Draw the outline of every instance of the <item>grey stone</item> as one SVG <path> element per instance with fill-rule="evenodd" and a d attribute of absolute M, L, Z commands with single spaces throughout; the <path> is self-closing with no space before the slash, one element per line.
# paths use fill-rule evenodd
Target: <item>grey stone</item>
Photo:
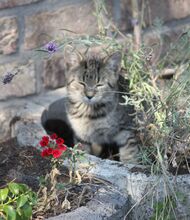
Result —
<path fill-rule="evenodd" d="M 161 58 L 167 53 L 171 50 L 171 44 L 176 45 L 179 43 L 178 41 L 183 33 L 185 33 L 190 29 L 190 25 L 189 22 L 176 22 L 175 25 L 170 26 L 164 25 L 163 24 L 162 28 L 158 29 L 153 28 L 149 30 L 144 32 L 142 37 L 143 43 L 147 46 L 151 47 L 153 50 L 152 59 L 153 63 L 157 62 Z M 167 58 L 170 59 L 170 62 L 175 61 L 179 61 L 183 60 L 185 56 L 183 52 L 184 51 L 178 51 L 178 54 L 175 49 L 174 52 Z"/>
<path fill-rule="evenodd" d="M 81 207 L 69 213 L 62 214 L 54 217 L 48 218 L 48 220 L 79 220 L 77 219 L 86 220 L 104 220 L 118 220 L 123 219 L 125 215 L 129 209 L 129 201 L 127 196 L 123 195 L 119 192 L 110 187 L 102 187 L 96 193 L 94 197 L 91 201 L 87 203 L 85 207 Z"/>
<path fill-rule="evenodd" d="M 85 207 L 81 207 L 77 209 L 72 212 L 66 214 L 62 214 L 57 216 L 48 218 L 48 220 L 90 220 L 88 219 L 93 220 L 102 220 L 103 218 L 95 213 L 94 213 L 87 208 Z"/>
<path fill-rule="evenodd" d="M 65 74 L 64 61 L 63 54 L 55 54 L 51 59 L 45 60 L 44 61 L 44 65 L 43 78 L 44 86 L 45 88 L 49 88 L 51 89 L 60 87 L 65 85 Z"/>
<path fill-rule="evenodd" d="M 29 95 L 36 93 L 36 86 L 35 67 L 34 62 L 30 60 L 31 61 L 25 62 L 27 63 L 18 62 L 8 63 L 0 66 L 0 80 L 6 74 L 5 70 L 8 72 L 12 72 L 14 73 L 18 71 L 16 70 L 19 70 L 17 75 L 13 78 L 11 82 L 3 86 L 1 81 L 0 92 L 0 100 L 5 100 L 11 97 L 21 97 Z"/>
<path fill-rule="evenodd" d="M 131 214 L 134 220 L 138 219 L 142 220 L 150 218 L 150 209 L 153 209 L 152 205 L 158 201 L 162 201 L 166 195 L 171 195 L 175 197 L 178 193 L 179 194 L 183 195 L 185 199 L 185 204 L 184 201 L 177 200 L 177 207 L 175 211 L 177 218 L 186 219 L 190 219 L 190 212 L 189 208 L 190 202 L 190 175 L 173 176 L 168 174 L 167 176 L 159 175 L 161 176 L 151 175 L 147 175 L 142 172 L 131 172 L 132 168 L 137 167 L 137 165 L 133 165 L 131 164 L 127 165 L 121 164 L 123 163 L 107 160 L 102 160 L 94 156 L 88 155 L 87 161 L 79 165 L 79 169 L 81 172 L 85 172 L 88 170 L 89 174 L 100 178 L 110 182 L 115 186 L 119 188 L 119 190 L 125 194 L 129 195 L 132 206 L 131 211 L 127 214 Z M 140 165 L 139 168 L 143 168 Z M 93 167 L 90 170 L 89 167 Z"/>
<path fill-rule="evenodd" d="M 0 54 L 10 54 L 16 52 L 17 47 L 18 35 L 18 28 L 17 19 L 14 17 L 4 17 L 0 18 Z"/>
<path fill-rule="evenodd" d="M 8 8 L 18 6 L 24 5 L 40 1 L 42 0 L 18 0 L 20 1 L 16 0 L 1 0 L 0 5 L 0 9 L 3 8 Z"/>
<path fill-rule="evenodd" d="M 26 49 L 30 49 L 35 48 L 41 46 L 45 44 L 49 41 L 59 39 L 58 42 L 64 40 L 63 30 L 59 29 L 67 29 L 75 32 L 78 34 L 87 34 L 92 35 L 97 33 L 97 29 L 96 20 L 95 16 L 93 14 L 94 10 L 94 6 L 93 1 L 90 1 L 85 3 L 82 2 L 65 6 L 56 11 L 44 12 L 25 17 L 25 28 L 26 26 L 24 43 Z M 70 31 L 65 33 L 68 35 L 71 35 Z"/>
<path fill-rule="evenodd" d="M 159 19 L 162 21 L 170 21 L 172 20 L 184 18 L 189 16 L 190 5 L 188 0 L 162 0 L 158 1 L 152 0 L 148 0 L 150 1 L 144 4 L 146 4 L 145 9 L 145 23 L 149 25 L 153 23 L 155 19 Z"/>

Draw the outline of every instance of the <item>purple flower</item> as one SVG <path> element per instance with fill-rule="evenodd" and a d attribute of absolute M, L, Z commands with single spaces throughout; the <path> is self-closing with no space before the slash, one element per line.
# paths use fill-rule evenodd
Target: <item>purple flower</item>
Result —
<path fill-rule="evenodd" d="M 10 72 L 8 72 L 3 76 L 2 81 L 4 85 L 10 83 L 14 77 L 17 73 L 14 73 L 14 74 Z"/>
<path fill-rule="evenodd" d="M 43 47 L 50 53 L 54 53 L 58 50 L 58 46 L 57 45 L 55 42 L 52 41 L 48 43 Z"/>

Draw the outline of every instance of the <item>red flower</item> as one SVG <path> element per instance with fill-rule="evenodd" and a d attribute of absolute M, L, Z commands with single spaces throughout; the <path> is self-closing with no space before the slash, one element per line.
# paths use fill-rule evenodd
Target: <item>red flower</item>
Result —
<path fill-rule="evenodd" d="M 58 158 L 62 155 L 62 151 L 58 149 L 53 150 L 53 154 L 52 152 L 54 158 Z"/>
<path fill-rule="evenodd" d="M 40 144 L 41 147 L 43 147 L 47 146 L 48 143 L 46 141 L 42 140 L 41 140 L 39 144 Z"/>
<path fill-rule="evenodd" d="M 59 145 L 58 144 L 58 149 L 62 151 L 66 151 L 67 150 L 67 146 L 65 145 L 61 145 L 63 144 Z"/>
<path fill-rule="evenodd" d="M 43 157 L 45 157 L 49 156 L 48 151 L 48 149 L 44 149 L 41 153 L 42 158 Z"/>
<path fill-rule="evenodd" d="M 55 134 L 53 134 L 50 136 L 52 140 L 57 139 L 58 135 L 57 137 L 57 134 L 53 133 Z"/>
<path fill-rule="evenodd" d="M 56 141 L 57 144 L 60 145 L 64 143 L 64 140 L 62 138 L 58 138 Z"/>
<path fill-rule="evenodd" d="M 48 155 L 52 155 L 53 151 L 53 149 L 52 148 L 48 148 L 47 151 Z"/>
<path fill-rule="evenodd" d="M 43 136 L 42 139 L 43 141 L 47 142 L 48 145 L 49 142 L 49 137 L 47 136 Z"/>

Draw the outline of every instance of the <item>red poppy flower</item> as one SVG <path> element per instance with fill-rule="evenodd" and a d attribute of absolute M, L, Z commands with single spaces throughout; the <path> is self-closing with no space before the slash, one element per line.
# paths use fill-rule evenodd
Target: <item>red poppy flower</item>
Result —
<path fill-rule="evenodd" d="M 50 136 L 52 140 L 58 139 L 56 138 L 58 137 L 57 134 L 53 133 L 55 134 L 53 134 Z"/>
<path fill-rule="evenodd" d="M 64 140 L 62 138 L 58 138 L 56 141 L 57 144 L 60 145 L 64 143 Z"/>
<path fill-rule="evenodd" d="M 47 146 L 48 143 L 46 141 L 42 140 L 41 140 L 39 144 L 40 144 L 41 147 L 43 147 Z"/>
<path fill-rule="evenodd" d="M 66 151 L 67 150 L 67 146 L 65 145 L 61 145 L 63 144 L 59 145 L 58 144 L 58 148 L 62 151 Z"/>
<path fill-rule="evenodd" d="M 58 158 L 62 155 L 62 151 L 58 149 L 53 150 L 53 154 L 52 152 L 54 158 Z"/>
<path fill-rule="evenodd" d="M 53 149 L 52 148 L 48 148 L 47 151 L 48 155 L 52 155 L 53 151 Z"/>
<path fill-rule="evenodd" d="M 45 157 L 49 156 L 48 151 L 48 149 L 44 149 L 41 153 L 42 158 L 43 157 Z"/>
<path fill-rule="evenodd" d="M 47 142 L 48 145 L 49 142 L 49 137 L 47 136 L 43 136 L 42 139 L 43 141 Z"/>

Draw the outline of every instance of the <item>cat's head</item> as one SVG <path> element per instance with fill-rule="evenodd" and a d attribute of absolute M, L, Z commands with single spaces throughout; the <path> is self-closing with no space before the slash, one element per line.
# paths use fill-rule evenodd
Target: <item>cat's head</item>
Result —
<path fill-rule="evenodd" d="M 114 101 L 117 89 L 117 82 L 119 77 L 119 73 L 121 60 L 121 52 L 116 52 L 109 56 L 102 58 L 100 58 L 97 54 L 82 56 L 74 50 L 73 52 L 67 53 L 64 58 L 65 62 L 66 72 L 67 88 L 68 98 L 74 102 L 79 102 L 84 103 L 90 105 L 98 103 L 109 102 Z"/>

